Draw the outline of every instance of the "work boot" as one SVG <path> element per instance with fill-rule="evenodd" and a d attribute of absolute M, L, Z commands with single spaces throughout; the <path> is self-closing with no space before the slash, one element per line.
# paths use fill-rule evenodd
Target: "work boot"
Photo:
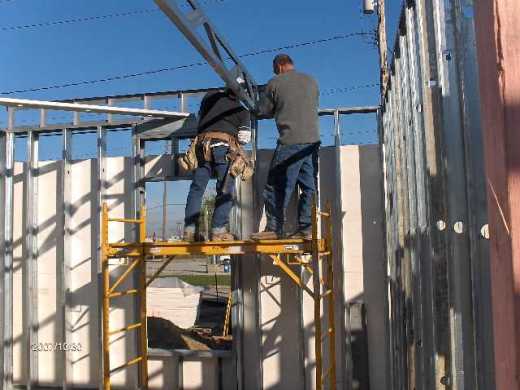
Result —
<path fill-rule="evenodd" d="M 183 233 L 183 241 L 190 242 L 192 242 L 196 241 L 196 234 L 194 230 L 191 230 L 185 229 Z"/>
<path fill-rule="evenodd" d="M 308 240 L 312 240 L 312 230 L 308 229 L 300 229 L 288 236 L 288 238 L 293 239 L 299 239 Z"/>
<path fill-rule="evenodd" d="M 211 236 L 212 241 L 234 241 L 235 239 L 234 235 L 228 232 L 221 232 L 219 233 L 212 233 L 212 238 Z"/>
<path fill-rule="evenodd" d="M 264 230 L 264 231 L 251 234 L 250 238 L 253 240 L 276 240 L 281 238 L 281 234 L 280 236 L 277 232 L 266 230 Z"/>
<path fill-rule="evenodd" d="M 226 227 L 215 227 L 217 228 L 212 228 L 211 233 L 211 240 L 214 241 L 231 241 L 235 240 L 235 238 L 233 234 L 229 233 Z"/>

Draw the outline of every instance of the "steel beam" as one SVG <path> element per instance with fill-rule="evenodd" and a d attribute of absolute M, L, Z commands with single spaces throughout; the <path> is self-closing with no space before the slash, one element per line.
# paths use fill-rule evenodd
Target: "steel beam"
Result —
<path fill-rule="evenodd" d="M 68 129 L 64 129 L 62 137 L 63 143 L 62 149 L 63 159 L 61 186 L 63 197 L 63 215 L 62 220 L 63 232 L 63 255 L 59 278 L 60 288 L 60 314 L 62 323 L 61 334 L 62 341 L 69 344 L 71 341 L 71 323 L 69 303 L 70 287 L 71 249 L 71 227 L 73 207 L 71 199 L 71 164 L 72 158 L 71 154 L 72 136 L 72 131 Z M 66 389 L 72 384 L 72 360 L 70 355 L 70 351 L 65 350 L 62 355 L 63 361 L 63 388 Z"/>
<path fill-rule="evenodd" d="M 126 108 L 110 106 L 104 106 L 84 104 L 33 100 L 26 99 L 0 98 L 0 106 L 15 107 L 19 109 L 43 109 L 65 111 L 96 113 L 140 116 L 166 118 L 179 118 L 177 119 L 187 118 L 190 114 L 177 112 L 156 110 L 130 108 Z"/>
<path fill-rule="evenodd" d="M 101 126 L 107 130 L 125 127 L 131 127 L 152 122 L 151 120 L 136 118 L 132 118 L 128 120 L 113 120 L 109 123 L 107 120 L 93 121 L 79 121 L 79 118 L 76 118 L 77 123 L 75 125 L 73 122 L 49 124 L 48 121 L 20 126 L 15 126 L 14 110 L 11 119 L 13 125 L 9 131 L 17 133 L 26 133 L 33 130 L 36 133 L 49 133 L 59 131 L 66 129 L 78 131 L 89 131 L 96 132 L 98 127 Z M 379 106 L 368 106 L 366 107 L 344 107 L 320 109 L 318 113 L 321 116 L 334 116 L 337 111 L 341 115 L 377 113 Z M 195 92 L 190 92 L 189 96 L 199 95 L 201 93 Z M 183 111 L 183 114 L 191 115 L 187 111 Z M 183 131 L 182 135 L 183 139 L 187 133 Z M 186 101 L 187 97 L 185 95 L 183 101 Z M 212 89 L 200 91 L 212 91 Z M 256 137 L 255 131 L 252 137 Z M 42 109 L 41 111 L 46 111 Z"/>
<path fill-rule="evenodd" d="M 29 356 L 27 367 L 27 388 L 30 389 L 38 382 L 38 353 L 31 347 L 37 344 L 38 336 L 38 293 L 37 260 L 38 256 L 37 233 L 38 228 L 37 219 L 37 204 L 38 190 L 37 181 L 38 147 L 38 135 L 29 131 L 27 138 L 27 158 L 25 180 L 25 197 L 24 201 L 25 213 L 25 257 L 24 278 L 26 282 L 27 289 L 26 291 L 25 312 L 27 327 L 27 352 Z"/>
<path fill-rule="evenodd" d="M 96 266 L 97 270 L 97 286 L 98 302 L 102 302 L 103 298 L 102 263 L 102 251 L 101 244 L 102 220 L 101 216 L 102 210 L 102 205 L 105 200 L 106 174 L 106 129 L 102 126 L 97 126 L 97 166 L 96 173 L 97 181 L 96 185 L 97 189 L 95 208 L 93 212 L 94 217 L 93 220 L 94 238 L 96 243 L 95 250 L 97 262 Z M 99 364 L 98 368 L 99 376 L 98 389 L 103 390 L 103 340 L 102 336 L 103 306 L 98 304 L 97 317 L 97 329 L 99 333 L 98 342 L 98 360 Z"/>
<path fill-rule="evenodd" d="M 6 182 L 6 145 L 7 133 L 0 133 L 0 204 L 5 206 Z M 5 207 L 0 207 L 0 256 L 3 262 L 5 254 Z M 4 346 L 3 339 L 4 331 L 3 327 L 4 321 L 4 311 L 3 308 L 0 312 L 0 355 L 1 359 L 0 366 L 0 378 L 4 378 Z M 3 263 L 0 269 L 0 302 L 3 307 L 5 303 L 4 274 Z M 0 383 L 3 383 L 3 379 Z"/>
<path fill-rule="evenodd" d="M 379 106 L 363 106 L 361 107 L 341 107 L 329 109 L 319 109 L 318 113 L 320 117 L 321 116 L 335 116 L 337 113 L 341 115 L 358 114 L 377 113 L 380 108 Z"/>
<path fill-rule="evenodd" d="M 212 24 L 196 0 L 185 0 L 182 2 L 188 6 L 189 13 L 183 12 L 175 0 L 155 0 L 155 2 L 165 14 L 177 27 L 194 47 L 204 58 L 232 91 L 239 97 L 249 110 L 254 111 L 256 105 L 257 95 L 257 85 L 253 78 L 238 57 Z M 229 69 L 225 61 L 228 58 L 221 56 L 224 52 L 234 65 L 237 75 L 240 74 L 246 83 L 244 88 L 236 81 L 236 76 L 233 69 Z M 207 40 L 203 39 L 201 35 L 196 30 L 201 27 L 204 29 Z"/>
<path fill-rule="evenodd" d="M 8 133 L 4 135 L 5 139 L 5 157 L 4 168 L 2 174 L 3 177 L 4 197 L 5 202 L 3 206 L 4 218 L 3 222 L 4 226 L 3 259 L 3 315 L 2 322 L 3 338 L 2 342 L 3 348 L 3 359 L 2 363 L 3 367 L 2 389 L 7 390 L 11 390 L 13 383 L 13 199 L 14 183 L 13 179 L 14 171 L 14 133 Z"/>

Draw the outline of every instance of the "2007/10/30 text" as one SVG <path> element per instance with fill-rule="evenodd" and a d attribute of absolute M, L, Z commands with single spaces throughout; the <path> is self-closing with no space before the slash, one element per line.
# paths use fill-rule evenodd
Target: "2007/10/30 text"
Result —
<path fill-rule="evenodd" d="M 31 350 L 37 352 L 65 351 L 81 351 L 82 347 L 80 343 L 61 343 L 63 342 L 47 343 L 42 342 L 36 343 L 31 345 Z"/>

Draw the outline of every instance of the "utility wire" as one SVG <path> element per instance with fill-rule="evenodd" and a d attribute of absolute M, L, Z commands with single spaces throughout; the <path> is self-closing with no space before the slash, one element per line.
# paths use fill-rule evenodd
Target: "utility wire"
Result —
<path fill-rule="evenodd" d="M 4 26 L 0 27 L 0 31 L 16 31 L 49 27 L 60 25 L 73 24 L 87 22 L 107 20 L 108 19 L 126 17 L 139 15 L 154 14 L 159 13 L 160 10 L 156 8 L 150 8 L 146 9 L 125 12 L 94 16 L 73 18 L 36 23 L 23 25 L 9 26 Z M 206 0 L 201 2 L 206 5 L 211 4 L 222 4 L 230 0 Z M 2 0 L 0 3 L 5 2 L 15 1 L 13 0 Z M 182 4 L 181 7 L 188 7 L 188 4 Z"/>
<path fill-rule="evenodd" d="M 30 29 L 60 25 L 69 24 L 92 21 L 104 20 L 113 18 L 149 14 L 157 12 L 157 9 L 144 9 L 140 10 L 104 15 L 67 19 L 52 21 L 30 24 L 24 25 L 10 26 L 6 26 L 0 27 L 0 31 L 14 31 Z"/>
<path fill-rule="evenodd" d="M 207 62 L 201 61 L 182 65 L 151 70 L 140 72 L 111 76 L 99 79 L 85 80 L 32 88 L 20 90 L 2 91 L 0 95 L 8 95 L 22 93 L 43 91 L 70 87 L 96 84 L 122 80 L 139 77 L 153 75 L 157 74 L 207 65 Z M 363 36 L 367 34 L 363 32 L 356 32 L 352 33 L 342 34 L 326 38 L 304 42 L 273 48 L 259 50 L 239 55 L 240 59 L 264 54 L 273 53 L 283 50 L 288 50 L 317 45 L 359 36 Z"/>
<path fill-rule="evenodd" d="M 339 93 L 345 93 L 350 92 L 361 89 L 365 89 L 378 87 L 381 85 L 378 83 L 372 83 L 374 84 L 369 84 L 354 86 L 339 88 L 333 88 L 322 90 L 320 93 L 321 96 L 326 96 L 333 95 Z"/>

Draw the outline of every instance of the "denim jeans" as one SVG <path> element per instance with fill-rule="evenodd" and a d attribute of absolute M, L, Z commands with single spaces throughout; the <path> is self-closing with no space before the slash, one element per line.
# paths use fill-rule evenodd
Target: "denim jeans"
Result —
<path fill-rule="evenodd" d="M 311 208 L 317 185 L 317 179 L 319 143 L 314 144 L 304 144 L 286 145 L 278 144 L 273 156 L 264 193 L 267 219 L 267 230 L 283 234 L 283 227 L 286 217 L 286 210 L 293 192 L 297 185 L 301 191 L 298 203 L 298 228 L 305 231 L 310 229 L 312 224 Z"/>
<path fill-rule="evenodd" d="M 199 167 L 195 170 L 189 192 L 185 212 L 185 229 L 195 231 L 197 226 L 200 215 L 202 199 L 208 183 L 208 182 L 215 173 L 217 177 L 215 208 L 211 227 L 213 232 L 220 232 L 225 230 L 226 226 L 229 222 L 229 214 L 233 205 L 234 182 L 233 178 L 225 182 L 226 175 L 229 167 L 229 162 L 225 159 L 228 152 L 228 146 L 217 146 L 212 148 L 213 162 L 205 161 L 200 155 L 199 160 Z M 223 188 L 225 184 L 228 188 Z"/>

